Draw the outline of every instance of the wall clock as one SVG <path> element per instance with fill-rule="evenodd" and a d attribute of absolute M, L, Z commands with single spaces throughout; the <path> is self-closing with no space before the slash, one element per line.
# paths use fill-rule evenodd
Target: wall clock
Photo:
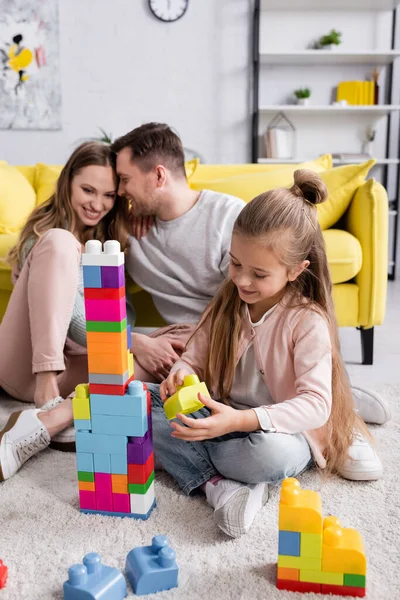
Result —
<path fill-rule="evenodd" d="M 172 22 L 176 21 L 182 17 L 185 13 L 188 7 L 189 0 L 149 0 L 149 7 L 152 13 L 159 19 L 164 22 Z"/>

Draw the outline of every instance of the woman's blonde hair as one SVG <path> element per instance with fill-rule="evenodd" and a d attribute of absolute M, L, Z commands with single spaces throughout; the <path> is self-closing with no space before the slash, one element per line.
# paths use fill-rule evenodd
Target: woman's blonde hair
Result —
<path fill-rule="evenodd" d="M 326 256 L 324 240 L 317 218 L 316 205 L 326 201 L 327 191 L 321 178 L 310 170 L 297 170 L 294 174 L 294 183 L 290 189 L 281 188 L 266 192 L 253 199 L 239 214 L 233 227 L 233 235 L 238 234 L 259 242 L 275 252 L 289 271 L 307 259 L 311 264 L 294 281 L 288 282 L 282 302 L 287 307 L 302 305 L 323 315 L 329 327 L 332 347 L 332 408 L 328 423 L 328 441 L 325 453 L 328 473 L 336 471 L 344 462 L 356 428 L 368 435 L 368 430 L 355 412 L 352 394 L 341 354 L 336 320 L 332 298 L 332 284 Z M 209 349 L 205 378 L 206 382 L 216 390 L 220 399 L 226 401 L 232 388 L 237 360 L 240 334 L 245 313 L 245 304 L 240 298 L 235 284 L 229 278 L 221 287 L 216 296 L 203 315 L 199 327 L 205 326 L 206 321 L 209 328 Z"/>
<path fill-rule="evenodd" d="M 110 146 L 99 142 L 91 141 L 82 144 L 76 148 L 61 171 L 54 194 L 46 201 L 34 209 L 22 230 L 17 244 L 10 251 L 7 258 L 12 265 L 21 265 L 27 247 L 25 243 L 29 242 L 34 244 L 47 230 L 54 228 L 68 229 L 71 233 L 75 231 L 76 223 L 76 216 L 71 204 L 71 184 L 74 177 L 85 167 L 94 165 L 101 166 L 112 166 Z M 83 244 L 90 239 L 97 239 L 103 242 L 109 239 L 114 239 L 120 241 L 122 250 L 126 248 L 128 241 L 129 205 L 125 199 L 117 196 L 113 208 L 95 227 L 85 227 L 79 241 Z"/>

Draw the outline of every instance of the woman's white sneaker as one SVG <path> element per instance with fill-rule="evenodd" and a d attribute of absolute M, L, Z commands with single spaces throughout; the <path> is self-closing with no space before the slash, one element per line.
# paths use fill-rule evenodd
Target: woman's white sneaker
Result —
<path fill-rule="evenodd" d="M 38 409 L 30 409 L 14 413 L 10 416 L 4 428 L 0 433 L 0 481 L 4 481 L 14 475 L 27 460 L 48 446 L 50 442 L 50 437 L 46 428 L 36 415 L 41 411 Z"/>
<path fill-rule="evenodd" d="M 64 430 L 54 436 L 51 440 L 50 444 L 50 448 L 65 452 L 76 452 L 75 435 L 75 430 L 73 426 L 69 426 Z M 56 407 L 64 401 L 64 397 L 58 396 L 55 398 L 50 400 L 43 405 L 40 409 L 42 411 L 49 411 Z"/>
<path fill-rule="evenodd" d="M 381 461 L 376 452 L 369 442 L 362 435 L 358 434 L 354 436 L 354 440 L 348 451 L 348 457 L 339 472 L 342 477 L 349 480 L 362 481 L 370 481 L 379 479 L 383 474 L 383 466 Z"/>

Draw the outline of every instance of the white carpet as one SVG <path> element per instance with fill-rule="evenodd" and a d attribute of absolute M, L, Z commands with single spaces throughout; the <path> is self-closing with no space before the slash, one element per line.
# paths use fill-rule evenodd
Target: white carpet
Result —
<path fill-rule="evenodd" d="M 179 588 L 149 597 L 192 600 L 202 598 L 244 600 L 314 598 L 328 598 L 317 594 L 308 595 L 279 591 L 275 587 L 277 548 L 277 515 L 278 489 L 272 491 L 270 500 L 260 514 L 250 533 L 239 540 L 230 540 L 214 526 L 211 509 L 201 497 L 189 499 L 182 495 L 172 480 L 165 473 L 157 473 L 156 482 L 157 508 L 147 522 L 80 514 L 78 507 L 75 456 L 47 450 L 27 463 L 15 477 L 0 485 L 0 557 L 9 568 L 8 586 L 0 592 L 0 600 L 42 600 L 62 598 L 62 585 L 67 577 L 67 570 L 70 565 L 81 560 L 85 552 L 96 551 L 101 554 L 105 564 L 123 569 L 128 551 L 134 546 L 150 544 L 152 536 L 159 533 L 166 534 L 177 554 L 177 560 L 180 567 Z M 378 389 L 393 407 L 393 420 L 385 426 L 373 428 L 385 469 L 384 479 L 370 484 L 357 484 L 334 478 L 323 485 L 315 472 L 310 472 L 301 477 L 302 485 L 321 492 L 325 514 L 334 514 L 340 517 L 343 525 L 359 528 L 363 536 L 368 559 L 367 598 L 372 600 L 400 598 L 400 488 L 398 482 L 400 466 L 400 386 L 385 386 Z M 9 413 L 21 407 L 21 403 L 0 399 L 0 425 L 5 421 Z M 129 587 L 129 597 L 134 596 Z"/>

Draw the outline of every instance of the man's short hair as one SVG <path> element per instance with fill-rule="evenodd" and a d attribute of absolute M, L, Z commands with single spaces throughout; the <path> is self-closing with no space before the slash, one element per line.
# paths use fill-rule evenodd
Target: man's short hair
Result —
<path fill-rule="evenodd" d="M 131 157 L 143 172 L 148 172 L 153 169 L 156 165 L 160 164 L 171 170 L 174 174 L 186 177 L 184 153 L 182 143 L 178 135 L 166 124 L 151 122 L 136 128 L 127 134 L 116 139 L 111 146 L 111 150 L 115 155 L 123 149 L 129 147 L 131 151 Z"/>

